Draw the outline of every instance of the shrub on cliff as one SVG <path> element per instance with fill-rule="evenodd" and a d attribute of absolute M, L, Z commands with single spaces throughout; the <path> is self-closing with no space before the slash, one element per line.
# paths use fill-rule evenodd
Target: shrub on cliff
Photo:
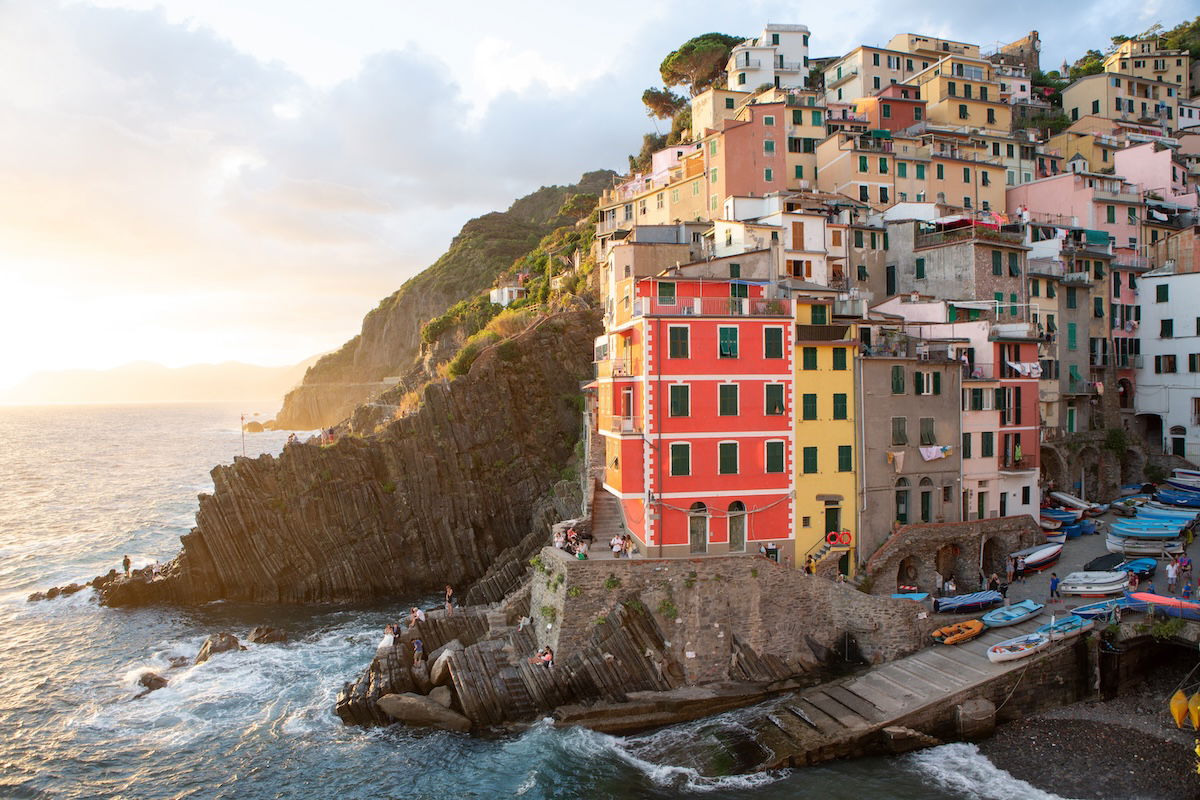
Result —
<path fill-rule="evenodd" d="M 499 339 L 498 335 L 490 331 L 482 331 L 468 339 L 468 340 L 456 355 L 449 363 L 448 373 L 451 378 L 458 377 L 469 372 L 470 368 L 481 351 L 486 347 Z"/>

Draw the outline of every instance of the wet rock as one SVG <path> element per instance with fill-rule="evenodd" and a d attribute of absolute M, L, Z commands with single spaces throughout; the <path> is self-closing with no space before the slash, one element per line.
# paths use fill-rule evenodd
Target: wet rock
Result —
<path fill-rule="evenodd" d="M 247 637 L 247 641 L 256 644 L 281 643 L 287 641 L 288 635 L 286 631 L 268 626 L 256 626 Z"/>
<path fill-rule="evenodd" d="M 191 663 L 191 659 L 185 656 L 177 656 L 169 658 L 169 664 L 171 669 L 181 668 L 187 666 Z"/>
<path fill-rule="evenodd" d="M 194 664 L 199 664 L 208 660 L 212 655 L 233 650 L 243 649 L 236 637 L 228 633 L 222 632 L 208 637 L 202 646 Z"/>
<path fill-rule="evenodd" d="M 451 708 L 453 697 L 451 690 L 445 686 L 437 686 L 429 693 L 429 698 L 446 708 Z"/>
<path fill-rule="evenodd" d="M 378 700 L 378 705 L 390 718 L 408 725 L 418 727 L 429 727 L 445 730 L 464 732 L 471 730 L 471 723 L 466 717 L 445 707 L 430 697 L 410 693 L 385 695 Z"/>
<path fill-rule="evenodd" d="M 72 595 L 82 590 L 84 586 L 76 583 L 72 583 L 61 588 L 61 596 L 67 596 Z"/>
<path fill-rule="evenodd" d="M 41 601 L 47 599 L 47 593 L 43 592 L 34 592 L 27 597 L 27 602 L 36 602 Z"/>
<path fill-rule="evenodd" d="M 244 429 L 246 433 L 262 433 L 265 429 L 263 423 L 256 421 L 250 421 L 244 424 Z"/>
<path fill-rule="evenodd" d="M 163 688 L 167 686 L 169 681 L 156 673 L 152 671 L 145 671 L 139 678 L 138 683 L 147 690 L 141 694 L 143 695 L 155 690 Z"/>
<path fill-rule="evenodd" d="M 435 651 L 430 660 L 429 678 L 433 686 L 448 686 L 452 680 L 450 669 L 450 661 L 452 653 L 464 649 L 459 640 L 453 640 Z"/>
<path fill-rule="evenodd" d="M 53 599 L 57 597 L 61 594 L 61 589 L 58 587 L 53 587 L 47 591 L 45 595 L 45 599 Z"/>

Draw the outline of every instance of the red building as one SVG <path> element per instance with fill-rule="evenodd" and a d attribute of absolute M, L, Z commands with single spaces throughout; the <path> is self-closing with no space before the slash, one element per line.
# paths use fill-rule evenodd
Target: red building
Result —
<path fill-rule="evenodd" d="M 926 100 L 920 100 L 918 87 L 906 84 L 892 84 L 885 87 L 871 97 L 861 98 L 855 101 L 858 112 L 866 117 L 871 128 L 899 132 L 925 120 Z"/>
<path fill-rule="evenodd" d="M 660 277 L 623 280 L 617 287 L 617 300 L 607 333 L 597 339 L 597 424 L 606 441 L 604 489 L 620 499 L 625 524 L 646 554 L 656 556 L 757 551 L 760 544 L 775 543 L 788 552 L 792 533 L 792 300 L 765 297 L 768 284 L 737 280 L 672 279 Z"/>
<path fill-rule="evenodd" d="M 1000 323 L 992 326 L 991 337 L 999 386 L 996 397 L 996 409 L 999 413 L 997 456 L 1000 482 L 999 513 L 1001 517 L 1026 512 L 1039 502 L 1037 488 L 1039 471 L 1040 441 L 1039 379 L 1041 372 L 1038 357 L 1038 340 L 1027 323 Z"/>

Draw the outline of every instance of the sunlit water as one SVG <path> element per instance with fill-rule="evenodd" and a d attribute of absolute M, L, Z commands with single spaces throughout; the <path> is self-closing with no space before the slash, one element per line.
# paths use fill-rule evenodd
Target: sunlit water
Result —
<path fill-rule="evenodd" d="M 340 686 L 366 666 L 382 626 L 417 598 L 373 608 L 325 606 L 285 609 L 214 604 L 196 609 L 113 610 L 98 607 L 89 591 L 53 601 L 26 603 L 29 592 L 89 578 L 116 567 L 127 552 L 136 566 L 172 557 L 193 521 L 197 493 L 212 490 L 207 470 L 241 452 L 240 407 L 185 406 L 111 407 L 0 408 L 0 797 L 37 798 L 285 798 L 632 797 L 667 798 L 691 793 L 716 798 L 929 798 L 933 800 L 1049 798 L 995 768 L 970 745 L 954 745 L 895 760 L 865 760 L 806 770 L 712 780 L 641 756 L 714 724 L 736 725 L 736 714 L 640 737 L 620 738 L 539 724 L 517 737 L 483 738 L 391 728 L 370 730 L 343 727 L 331 710 Z M 292 641 L 218 655 L 203 665 L 170 669 L 171 657 L 194 657 L 206 635 L 225 629 L 243 638 L 255 624 L 286 627 Z M 246 453 L 279 452 L 286 433 L 248 434 Z M 137 700 L 137 677 L 152 668 L 170 679 L 170 686 Z"/>

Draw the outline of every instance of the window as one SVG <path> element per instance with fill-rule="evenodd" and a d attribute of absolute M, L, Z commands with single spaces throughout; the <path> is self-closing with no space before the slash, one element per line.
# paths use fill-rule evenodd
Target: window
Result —
<path fill-rule="evenodd" d="M 880 202 L 885 204 L 890 202 L 889 199 L 889 188 L 886 186 L 879 186 L 879 196 Z"/>
<path fill-rule="evenodd" d="M 1031 297 L 1040 297 L 1040 280 L 1035 279 L 1030 281 L 1030 293 Z"/>
<path fill-rule="evenodd" d="M 1093 269 L 1094 277 L 1098 280 L 1103 279 L 1106 275 L 1104 266 L 1104 262 L 1100 260 L 1093 261 Z"/>
<path fill-rule="evenodd" d="M 803 111 L 798 109 L 792 110 L 792 123 L 795 125 L 803 125 Z"/>
<path fill-rule="evenodd" d="M 1052 299 L 1056 297 L 1057 293 L 1057 288 L 1055 283 L 1048 280 L 1046 283 L 1046 297 Z"/>
<path fill-rule="evenodd" d="M 1164 355 L 1160 356 L 1155 356 L 1155 364 L 1154 369 L 1155 373 L 1174 373 L 1177 371 L 1176 364 L 1176 359 L 1175 355 Z"/>
<path fill-rule="evenodd" d="M 887 103 L 883 103 L 881 106 L 881 112 L 882 118 L 886 119 L 891 118 L 891 105 Z"/>
<path fill-rule="evenodd" d="M 949 81 L 947 85 L 948 96 L 957 96 L 957 84 L 953 81 Z"/>
<path fill-rule="evenodd" d="M 1073 287 L 1067 287 L 1066 306 L 1069 309 L 1073 309 L 1077 308 L 1077 290 Z"/>
<path fill-rule="evenodd" d="M 833 420 L 848 420 L 847 405 L 847 395 L 844 393 L 835 393 L 833 396 Z"/>
<path fill-rule="evenodd" d="M 998 250 L 991 250 L 991 257 L 992 275 L 1002 275 L 1002 252 Z"/>
<path fill-rule="evenodd" d="M 674 305 L 676 301 L 676 287 L 674 283 L 660 281 L 657 285 L 657 291 L 658 303 L 661 305 Z"/>
<path fill-rule="evenodd" d="M 1110 224 L 1115 224 L 1116 215 L 1115 212 L 1115 206 L 1111 205 L 1106 205 L 1106 222 Z"/>
<path fill-rule="evenodd" d="M 914 106 L 913 113 L 914 121 L 921 121 L 923 118 L 923 109 L 919 106 Z"/>
<path fill-rule="evenodd" d="M 849 472 L 853 471 L 852 446 L 848 445 L 843 445 L 838 447 L 838 472 Z"/>
<path fill-rule="evenodd" d="M 764 182 L 773 182 L 773 168 L 764 168 L 763 176 L 764 178 Z"/>
<path fill-rule="evenodd" d="M 1067 346 L 1068 350 L 1077 350 L 1077 327 L 1075 322 L 1068 322 L 1067 327 Z"/>
<path fill-rule="evenodd" d="M 869 165 L 867 156 L 859 156 L 858 163 L 858 171 L 861 173 L 865 173 L 869 171 Z"/>
<path fill-rule="evenodd" d="M 1104 318 L 1104 299 L 1101 297 L 1094 297 L 1093 302 L 1094 306 L 1093 313 L 1094 318 Z"/>
<path fill-rule="evenodd" d="M 813 347 L 804 347 L 802 350 L 802 368 L 805 370 L 814 370 L 818 369 L 817 360 L 817 348 Z"/>
<path fill-rule="evenodd" d="M 920 439 L 921 445 L 926 446 L 936 444 L 936 439 L 934 431 L 934 418 L 920 418 Z"/>
<path fill-rule="evenodd" d="M 1188 355 L 1188 371 L 1193 373 L 1200 372 L 1200 354 L 1194 353 Z"/>
<path fill-rule="evenodd" d="M 672 417 L 685 417 L 689 416 L 690 410 L 690 386 L 683 384 L 674 384 L 669 387 L 669 415 Z"/>
<path fill-rule="evenodd" d="M 936 173 L 936 177 L 939 181 L 944 179 L 944 164 L 937 164 L 935 169 Z M 922 177 L 919 174 L 918 177 Z"/>
<path fill-rule="evenodd" d="M 802 471 L 806 474 L 814 474 L 818 472 L 818 447 L 804 447 L 802 453 Z"/>
<path fill-rule="evenodd" d="M 718 446 L 719 464 L 718 473 L 724 475 L 738 474 L 738 444 L 735 442 L 721 442 Z"/>
<path fill-rule="evenodd" d="M 1173 338 L 1173 319 L 1164 319 L 1160 321 L 1160 338 Z"/>
<path fill-rule="evenodd" d="M 866 202 L 870 202 L 869 187 L 862 183 L 859 187 L 859 197 L 860 201 Z"/>
<path fill-rule="evenodd" d="M 987 458 L 994 457 L 994 433 L 991 431 L 983 431 L 981 434 L 981 457 Z"/>
<path fill-rule="evenodd" d="M 822 117 L 822 112 L 819 110 L 814 110 L 810 112 L 811 122 L 811 126 L 822 126 L 823 122 Z"/>
<path fill-rule="evenodd" d="M 775 415 L 783 415 L 785 410 L 784 403 L 784 384 L 766 384 L 764 388 L 765 400 L 765 414 L 770 416 Z"/>
<path fill-rule="evenodd" d="M 803 179 L 803 165 L 795 165 L 794 170 L 794 179 Z"/>
<path fill-rule="evenodd" d="M 900 161 L 902 162 L 897 162 L 897 176 L 900 178 L 907 178 L 907 162 Z"/>
<path fill-rule="evenodd" d="M 880 157 L 878 160 L 879 166 L 879 170 L 880 174 L 888 174 L 888 160 L 884 157 Z"/>
<path fill-rule="evenodd" d="M 963 169 L 963 182 L 968 184 L 971 182 L 970 169 L 971 168 L 965 167 Z"/>
<path fill-rule="evenodd" d="M 817 420 L 817 394 L 802 394 L 802 419 L 808 421 Z"/>
<path fill-rule="evenodd" d="M 906 423 L 907 421 L 906 417 L 891 417 L 892 429 L 892 445 L 907 445 L 907 440 Z"/>
<path fill-rule="evenodd" d="M 735 109 L 735 102 L 734 98 L 730 97 L 725 99 L 725 109 Z"/>
<path fill-rule="evenodd" d="M 1169 298 L 1169 285 L 1165 283 L 1156 285 L 1156 302 L 1168 302 Z"/>
<path fill-rule="evenodd" d="M 765 126 L 775 126 L 775 117 L 771 115 L 765 115 L 763 118 L 763 122 Z M 772 149 L 773 152 L 773 146 Z"/>
<path fill-rule="evenodd" d="M 732 279 L 736 279 L 741 277 L 740 272 L 740 264 L 736 262 L 731 262 L 728 264 L 729 272 L 729 277 Z M 745 294 L 740 296 L 746 296 Z"/>
<path fill-rule="evenodd" d="M 880 66 L 880 55 L 877 53 L 872 53 L 872 62 L 873 66 Z"/>
<path fill-rule="evenodd" d="M 743 73 L 738 73 L 737 80 L 738 85 L 746 85 L 746 75 L 743 71 Z"/>
<path fill-rule="evenodd" d="M 670 446 L 670 474 L 673 476 L 685 476 L 690 475 L 690 443 L 672 443 Z"/>
<path fill-rule="evenodd" d="M 718 386 L 719 416 L 737 416 L 739 412 L 739 386 L 736 384 L 721 384 Z"/>
<path fill-rule="evenodd" d="M 770 327 L 764 329 L 764 357 L 769 359 L 784 358 L 783 343 L 783 328 Z"/>
<path fill-rule="evenodd" d="M 734 358 L 738 357 L 738 327 L 731 327 L 721 326 L 718 331 L 719 333 L 719 358 Z"/>
<path fill-rule="evenodd" d="M 1009 252 L 1007 258 L 1009 275 L 1013 277 L 1019 277 L 1021 273 L 1019 265 L 1019 258 L 1018 254 L 1014 252 Z"/>
<path fill-rule="evenodd" d="M 847 353 L 846 348 L 839 347 L 833 348 L 832 361 L 832 369 L 838 371 L 842 371 L 847 369 Z M 1197 319 L 1198 329 L 1200 331 L 1200 318 Z"/>
<path fill-rule="evenodd" d="M 962 438 L 961 459 L 968 459 L 972 457 L 971 453 L 972 443 L 972 435 L 969 431 L 962 434 Z"/>
<path fill-rule="evenodd" d="M 827 324 L 828 318 L 828 307 L 824 305 L 813 305 L 811 308 L 811 320 L 813 325 L 822 325 Z"/>
<path fill-rule="evenodd" d="M 969 119 L 970 115 L 969 114 L 968 106 L 965 104 L 959 104 L 958 109 L 958 115 L 960 119 Z"/>
<path fill-rule="evenodd" d="M 893 365 L 891 371 L 891 386 L 892 394 L 904 394 L 905 378 L 903 365 Z"/>
<path fill-rule="evenodd" d="M 785 443 L 781 441 L 768 441 L 766 444 L 766 473 L 783 473 L 785 470 Z"/>
<path fill-rule="evenodd" d="M 768 139 L 763 141 L 764 149 L 764 154 L 769 155 L 773 155 L 775 152 L 775 144 L 774 140 Z"/>
<path fill-rule="evenodd" d="M 669 358 L 689 358 L 689 338 L 690 332 L 688 327 L 684 326 L 671 326 L 668 333 L 669 337 Z"/>

